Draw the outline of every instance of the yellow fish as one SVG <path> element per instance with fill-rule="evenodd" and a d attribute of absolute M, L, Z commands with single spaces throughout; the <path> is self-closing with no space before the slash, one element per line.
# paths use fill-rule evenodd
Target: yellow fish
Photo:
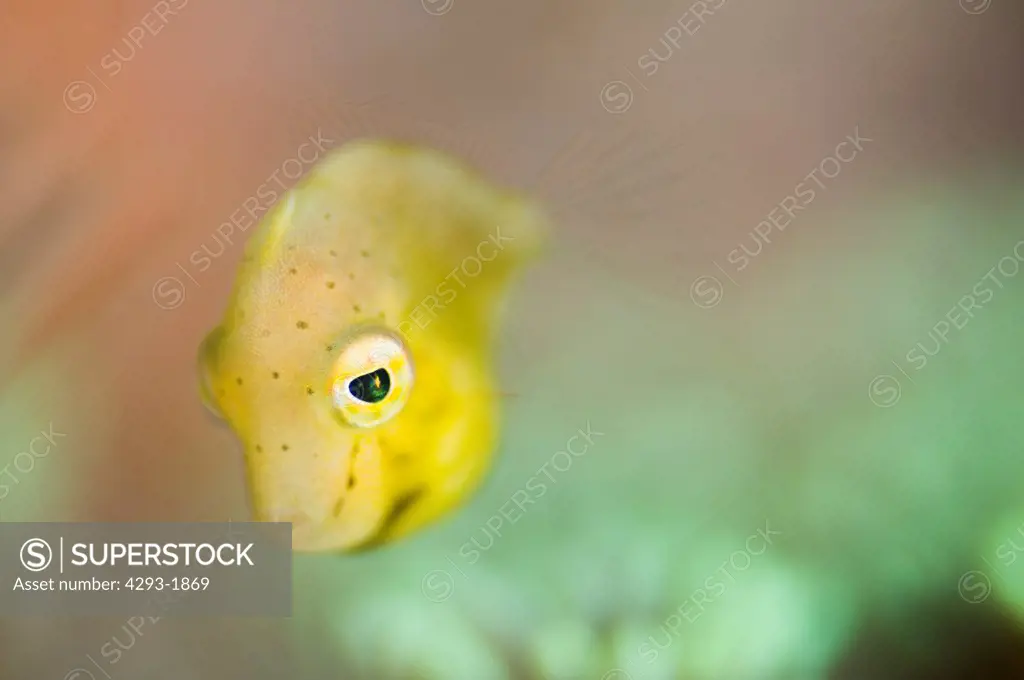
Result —
<path fill-rule="evenodd" d="M 203 341 L 198 360 L 205 403 L 229 424 L 244 446 L 250 500 L 256 520 L 293 522 L 293 548 L 300 551 L 353 550 L 380 545 L 426 525 L 461 502 L 477 487 L 496 447 L 499 398 L 491 368 L 505 295 L 514 277 L 541 251 L 548 231 L 548 219 L 534 203 L 493 185 L 445 154 L 416 146 L 380 141 L 355 141 L 330 153 L 272 208 L 249 239 L 224 319 Z"/>

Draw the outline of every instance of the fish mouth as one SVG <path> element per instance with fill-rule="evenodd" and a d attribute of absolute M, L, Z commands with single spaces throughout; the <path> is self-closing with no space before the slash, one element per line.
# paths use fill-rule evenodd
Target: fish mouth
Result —
<path fill-rule="evenodd" d="M 291 525 L 291 542 L 293 552 L 310 553 L 333 551 L 349 551 L 367 540 L 360 534 L 368 532 L 354 532 L 351 527 L 329 519 L 317 519 L 300 510 L 291 509 L 258 513 L 256 517 L 257 521 L 266 522 L 286 523 Z"/>
<path fill-rule="evenodd" d="M 379 486 L 365 470 L 358 480 L 361 484 L 353 485 L 351 476 L 341 471 L 348 469 L 347 463 L 339 460 L 326 468 L 318 466 L 291 470 L 292 476 L 288 477 L 283 469 L 277 469 L 278 474 L 263 475 L 252 484 L 252 513 L 256 521 L 291 524 L 291 545 L 294 552 L 348 551 L 372 538 L 387 515 L 388 508 L 379 494 Z"/>
<path fill-rule="evenodd" d="M 299 552 L 314 552 L 326 550 L 335 547 L 325 534 L 322 523 L 314 520 L 307 513 L 292 511 L 278 514 L 274 521 L 290 523 L 292 527 L 292 550 Z"/>
<path fill-rule="evenodd" d="M 387 510 L 382 492 L 380 466 L 369 442 L 357 442 L 349 431 L 340 431 L 333 437 L 326 428 L 335 424 L 315 419 L 309 414 L 306 421 L 292 423 L 290 427 L 269 425 L 258 433 L 260 445 L 255 440 L 246 449 L 246 472 L 250 506 L 255 521 L 291 524 L 292 550 L 299 552 L 345 551 L 367 539 L 376 529 Z"/>
<path fill-rule="evenodd" d="M 333 518 L 317 519 L 300 509 L 283 509 L 257 514 L 257 521 L 292 524 L 292 549 L 296 552 L 320 552 L 327 551 L 364 552 L 382 546 L 391 539 L 402 519 L 408 516 L 410 510 L 423 499 L 427 491 L 426 487 L 416 487 L 395 497 L 391 502 L 386 511 L 379 516 L 379 521 L 369 525 L 363 525 L 362 531 L 354 531 L 355 526 L 337 521 L 344 498 L 338 501 Z"/>
<path fill-rule="evenodd" d="M 366 539 L 372 533 L 377 521 L 368 524 L 362 513 L 345 513 L 346 506 L 353 505 L 352 493 L 333 491 L 326 489 L 305 489 L 291 494 L 278 487 L 261 487 L 257 485 L 249 502 L 255 522 L 284 523 L 291 525 L 291 545 L 294 552 L 344 551 Z"/>

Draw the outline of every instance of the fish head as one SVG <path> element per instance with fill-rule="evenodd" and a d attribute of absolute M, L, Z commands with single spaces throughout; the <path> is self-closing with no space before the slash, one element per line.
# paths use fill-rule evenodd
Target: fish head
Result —
<path fill-rule="evenodd" d="M 199 357 L 205 402 L 228 423 L 243 443 L 251 504 L 257 521 L 292 522 L 295 550 L 353 550 L 379 545 L 423 527 L 463 501 L 476 487 L 489 466 L 497 442 L 499 399 L 492 367 L 494 346 L 506 293 L 515 274 L 541 250 L 545 221 L 540 211 L 525 200 L 497 188 L 447 156 L 431 150 L 383 142 L 356 142 L 336 151 L 289 192 L 260 223 L 249 242 L 224 319 L 205 339 Z"/>

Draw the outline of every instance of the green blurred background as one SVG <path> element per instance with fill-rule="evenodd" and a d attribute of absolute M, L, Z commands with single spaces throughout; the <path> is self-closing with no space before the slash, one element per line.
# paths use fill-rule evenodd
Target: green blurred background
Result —
<path fill-rule="evenodd" d="M 243 245 L 217 243 L 214 232 L 316 133 L 338 144 L 365 135 L 404 137 L 457 153 L 499 181 L 531 191 L 557 219 L 553 248 L 515 292 L 501 347 L 503 387 L 508 391 L 499 461 L 481 493 L 448 520 L 397 545 L 359 556 L 296 556 L 292 620 L 161 620 L 134 632 L 124 619 L 4 619 L 0 631 L 0 678 L 130 678 L 307 678 L 457 680 L 776 680 L 1024 677 L 1024 563 L 1024 432 L 1020 426 L 1024 224 L 1021 69 L 1024 8 L 1002 0 L 811 3 L 559 1 L 170 2 L 37 3 L 8 0 L 0 39 L 0 421 L 0 517 L 4 521 L 221 521 L 247 518 L 239 446 L 197 400 L 196 345 L 222 311 Z M 34 436 L 51 428 L 60 435 L 47 456 L 16 459 Z M 582 456 L 560 455 L 575 432 L 589 429 L 591 442 Z M 201 272 L 189 258 L 204 246 L 220 254 Z M 113 641 L 124 652 L 114 664 L 99 651 Z M 177 277 L 181 295 L 166 297 L 166 277 Z M 803 209 L 780 223 L 789 196 Z M 868 139 L 851 159 L 847 135 Z"/>

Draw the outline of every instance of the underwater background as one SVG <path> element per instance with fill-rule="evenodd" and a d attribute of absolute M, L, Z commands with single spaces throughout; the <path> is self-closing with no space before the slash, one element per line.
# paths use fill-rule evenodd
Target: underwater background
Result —
<path fill-rule="evenodd" d="M 240 446 L 198 400 L 196 347 L 223 310 L 247 235 L 217 230 L 266 186 L 291 186 L 309 167 L 296 150 L 312 138 L 325 151 L 362 136 L 398 137 L 442 148 L 545 203 L 557 226 L 549 252 L 513 292 L 498 370 L 506 392 L 500 450 L 482 491 L 445 520 L 401 542 L 359 555 L 295 555 L 292 619 L 161 619 L 134 630 L 125 617 L 0 620 L 0 678 L 337 678 L 359 680 L 781 680 L 1024 678 L 1024 429 L 1021 425 L 1024 331 L 1024 94 L 1024 8 L 1006 0 L 866 0 L 848 3 L 584 0 L 329 2 L 159 0 L 88 3 L 5 0 L 0 41 L 0 515 L 3 521 L 236 521 L 248 518 Z M 46 456 L 18 456 L 44 431 L 54 442 Z"/>

